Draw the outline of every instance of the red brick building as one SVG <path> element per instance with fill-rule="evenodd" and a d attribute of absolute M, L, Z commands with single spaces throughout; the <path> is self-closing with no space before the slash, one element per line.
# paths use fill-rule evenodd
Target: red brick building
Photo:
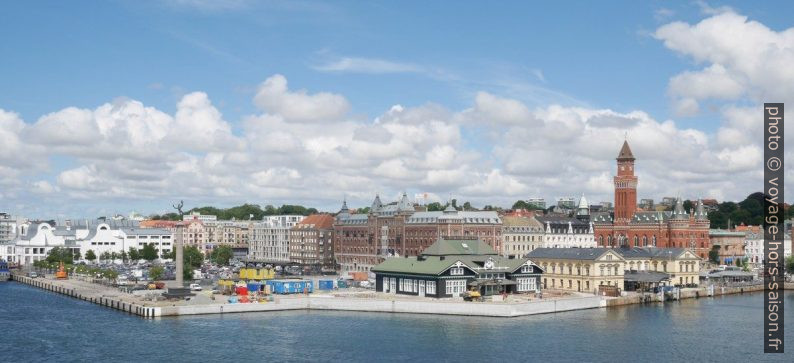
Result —
<path fill-rule="evenodd" d="M 404 192 L 400 201 L 384 205 L 378 196 L 374 200 L 368 214 L 351 214 L 345 202 L 336 217 L 334 224 L 333 246 L 335 258 L 343 273 L 358 271 L 368 271 L 387 257 L 394 256 L 418 256 L 426 248 L 442 237 L 453 236 L 464 236 L 477 237 L 499 252 L 503 249 L 501 235 L 502 221 L 495 211 L 458 211 L 450 206 L 444 211 L 425 211 L 425 207 L 415 207 Z"/>
<path fill-rule="evenodd" d="M 663 248 L 691 248 L 702 258 L 708 258 L 708 252 L 711 247 L 709 240 L 709 220 L 702 201 L 698 201 L 697 206 L 691 211 L 684 211 L 682 199 L 678 198 L 672 211 L 637 211 L 637 190 L 638 180 L 634 173 L 634 165 L 635 159 L 626 140 L 617 157 L 617 174 L 614 178 L 615 196 L 614 212 L 594 213 L 592 217 L 596 242 L 599 247 L 640 247 L 653 246 Z"/>

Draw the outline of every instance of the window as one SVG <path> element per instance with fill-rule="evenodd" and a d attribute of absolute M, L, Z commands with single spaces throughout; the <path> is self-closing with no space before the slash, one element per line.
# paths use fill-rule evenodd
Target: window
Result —
<path fill-rule="evenodd" d="M 524 277 L 526 278 L 519 278 L 516 280 L 517 284 L 517 288 L 519 292 L 534 291 L 536 290 L 536 279 L 533 277 L 528 278 Z"/>
<path fill-rule="evenodd" d="M 452 269 L 451 267 L 450 274 L 453 275 L 463 275 L 464 273 L 463 268 L 461 267 L 453 267 Z"/>
<path fill-rule="evenodd" d="M 436 293 L 436 282 L 434 281 L 426 281 L 426 294 L 431 295 L 437 294 Z"/>
<path fill-rule="evenodd" d="M 465 291 L 465 287 L 466 281 L 464 280 L 449 280 L 447 281 L 446 282 L 446 294 L 456 296 L 461 293 Z"/>
<path fill-rule="evenodd" d="M 525 265 L 521 267 L 521 273 L 529 273 L 531 272 L 530 267 L 531 266 Z"/>

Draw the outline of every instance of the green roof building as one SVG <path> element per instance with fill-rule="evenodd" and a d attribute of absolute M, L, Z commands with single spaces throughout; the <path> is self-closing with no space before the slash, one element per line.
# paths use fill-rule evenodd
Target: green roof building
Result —
<path fill-rule="evenodd" d="M 466 291 L 478 290 L 482 296 L 504 293 L 527 293 L 540 291 L 540 276 L 543 270 L 526 258 L 511 259 L 499 256 L 493 248 L 477 238 L 452 237 L 439 239 L 423 251 L 421 255 L 414 257 L 399 257 L 389 258 L 372 269 L 376 276 L 376 291 L 394 294 L 441 298 L 461 296 Z"/>

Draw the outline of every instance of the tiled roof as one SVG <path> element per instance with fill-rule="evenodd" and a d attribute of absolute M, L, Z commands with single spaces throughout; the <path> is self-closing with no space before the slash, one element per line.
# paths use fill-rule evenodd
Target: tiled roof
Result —
<path fill-rule="evenodd" d="M 330 214 L 314 214 L 308 216 L 298 223 L 295 228 L 306 228 L 305 226 L 313 226 L 308 228 L 325 229 L 329 229 L 333 227 L 334 219 Z"/>

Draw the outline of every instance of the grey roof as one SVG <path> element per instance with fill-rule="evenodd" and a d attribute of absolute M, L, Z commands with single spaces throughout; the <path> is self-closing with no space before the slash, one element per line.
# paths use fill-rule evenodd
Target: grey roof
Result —
<path fill-rule="evenodd" d="M 527 258 L 539 258 L 562 259 L 585 260 L 596 260 L 608 252 L 614 249 L 608 248 L 537 248 L 526 255 Z"/>
<path fill-rule="evenodd" d="M 683 219 L 687 217 L 687 213 L 684 209 L 682 201 L 681 197 L 677 198 L 673 213 L 673 219 Z"/>
<path fill-rule="evenodd" d="M 380 196 L 376 194 L 375 198 L 371 206 L 370 211 L 370 212 L 375 213 L 379 212 L 380 210 L 383 205 L 379 197 Z"/>
<path fill-rule="evenodd" d="M 658 283 L 670 279 L 670 275 L 666 273 L 651 271 L 632 271 L 624 273 L 624 280 L 627 281 L 641 282 L 652 283 Z"/>
<path fill-rule="evenodd" d="M 363 225 L 367 224 L 368 220 L 368 214 L 351 214 L 353 215 L 348 214 L 347 216 L 342 216 L 338 219 L 338 223 L 344 225 Z"/>
<path fill-rule="evenodd" d="M 756 276 L 752 273 L 738 270 L 726 270 L 722 271 L 712 271 L 700 274 L 710 278 L 733 277 L 752 277 Z"/>
<path fill-rule="evenodd" d="M 615 248 L 614 250 L 623 257 L 627 259 L 640 258 L 646 258 L 669 257 L 669 256 L 677 257 L 688 251 L 684 248 L 667 248 L 645 247 L 635 247 L 631 248 Z"/>
<path fill-rule="evenodd" d="M 413 213 L 406 221 L 407 224 L 442 223 L 447 222 L 470 224 L 503 224 L 496 211 L 454 211 L 448 212 L 444 211 L 418 212 Z"/>
<path fill-rule="evenodd" d="M 121 230 L 128 235 L 170 235 L 173 233 L 164 229 L 154 228 L 126 228 Z"/>

